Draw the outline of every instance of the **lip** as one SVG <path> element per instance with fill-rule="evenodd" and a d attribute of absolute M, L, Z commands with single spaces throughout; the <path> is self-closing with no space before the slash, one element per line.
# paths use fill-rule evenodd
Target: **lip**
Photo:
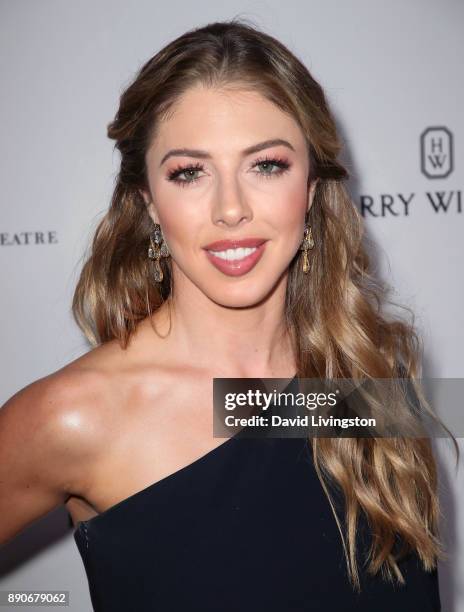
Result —
<path fill-rule="evenodd" d="M 239 260 L 226 261 L 210 253 L 205 246 L 206 255 L 210 262 L 221 272 L 229 276 L 241 276 L 253 269 L 263 255 L 267 240 L 259 239 L 245 239 L 237 241 L 220 241 L 211 244 L 216 248 L 209 250 L 226 250 L 229 248 L 252 247 L 256 247 L 255 251 L 249 255 Z M 226 245 L 219 248 L 218 245 Z"/>
<path fill-rule="evenodd" d="M 205 250 L 222 251 L 229 249 L 240 248 L 240 247 L 247 248 L 258 247 L 266 241 L 266 238 L 248 237 L 250 238 L 238 239 L 234 239 L 220 240 L 209 244 L 203 247 Z"/>

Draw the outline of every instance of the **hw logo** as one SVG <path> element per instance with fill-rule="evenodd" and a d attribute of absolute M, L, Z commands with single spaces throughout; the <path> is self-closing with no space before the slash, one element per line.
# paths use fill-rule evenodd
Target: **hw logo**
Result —
<path fill-rule="evenodd" d="M 421 135 L 421 170 L 423 174 L 429 178 L 444 178 L 450 175 L 453 170 L 453 137 L 451 132 L 445 127 L 428 127 Z"/>

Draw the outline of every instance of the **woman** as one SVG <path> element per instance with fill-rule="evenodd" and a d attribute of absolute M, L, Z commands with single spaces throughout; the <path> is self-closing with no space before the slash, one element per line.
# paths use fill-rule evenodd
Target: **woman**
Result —
<path fill-rule="evenodd" d="M 349 176 L 337 158 L 341 146 L 323 91 L 305 67 L 278 41 L 242 22 L 232 21 L 195 29 L 174 40 L 147 62 L 121 97 L 119 109 L 107 132 L 121 153 L 121 166 L 109 211 L 100 222 L 75 292 L 73 310 L 76 320 L 95 348 L 62 369 L 26 387 L 8 401 L 2 412 L 1 461 L 3 540 L 63 502 L 77 525 L 74 535 L 87 572 L 95 611 L 161 610 L 372 610 L 437 612 L 440 608 L 436 562 L 440 554 L 436 467 L 429 440 L 416 438 L 214 439 L 211 435 L 212 378 L 219 377 L 296 378 L 385 378 L 417 375 L 419 356 L 418 336 L 411 324 L 382 316 L 378 307 L 383 288 L 368 274 L 368 258 L 362 246 L 362 222 L 341 181 Z"/>

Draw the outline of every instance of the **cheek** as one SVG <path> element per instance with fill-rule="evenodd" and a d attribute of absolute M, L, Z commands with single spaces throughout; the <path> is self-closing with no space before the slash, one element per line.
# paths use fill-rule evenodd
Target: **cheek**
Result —
<path fill-rule="evenodd" d="M 306 186 L 304 180 L 290 183 L 277 195 L 272 208 L 273 213 L 269 218 L 278 239 L 278 248 L 284 258 L 293 256 L 300 246 L 303 238 L 305 215 L 308 203 Z"/>
<path fill-rule="evenodd" d="M 189 192 L 189 188 L 174 188 L 170 185 L 164 185 L 160 182 L 153 191 L 154 195 L 154 199 L 158 202 L 157 208 L 157 212 L 163 232 L 166 236 L 167 242 L 171 243 L 174 248 L 180 242 L 186 244 L 196 236 L 200 226 L 205 217 L 205 212 L 202 208 L 202 202 L 195 202 Z"/>
<path fill-rule="evenodd" d="M 279 177 L 263 179 L 262 181 L 268 184 L 267 192 L 274 198 L 279 201 L 288 202 L 289 208 L 296 209 L 300 212 L 302 207 L 304 207 L 307 201 L 308 191 L 306 174 L 302 166 L 295 164 L 289 171 Z"/>
<path fill-rule="evenodd" d="M 194 256 L 198 255 L 199 241 L 199 237 L 204 234 L 205 216 L 207 213 L 204 209 L 200 210 L 189 202 L 187 206 L 185 196 L 183 202 L 177 198 L 172 198 L 163 200 L 163 205 L 158 208 L 158 214 L 163 233 L 172 256 L 179 262 L 181 266 L 188 266 Z"/>
<path fill-rule="evenodd" d="M 279 186 L 279 189 L 276 188 L 272 196 L 272 202 L 268 202 L 272 207 L 267 209 L 273 211 L 272 217 L 280 228 L 285 228 L 286 231 L 298 231 L 299 226 L 303 225 L 307 204 L 307 192 L 304 181 L 289 181 L 284 185 Z"/>

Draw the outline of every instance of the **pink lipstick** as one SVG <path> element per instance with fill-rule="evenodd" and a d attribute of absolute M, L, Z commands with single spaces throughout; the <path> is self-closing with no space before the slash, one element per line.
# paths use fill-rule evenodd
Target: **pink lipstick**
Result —
<path fill-rule="evenodd" d="M 252 238 L 221 240 L 210 243 L 203 248 L 210 262 L 219 270 L 225 274 L 231 276 L 240 276 L 245 274 L 251 270 L 257 263 L 263 254 L 267 240 L 263 238 L 256 238 Z"/>

